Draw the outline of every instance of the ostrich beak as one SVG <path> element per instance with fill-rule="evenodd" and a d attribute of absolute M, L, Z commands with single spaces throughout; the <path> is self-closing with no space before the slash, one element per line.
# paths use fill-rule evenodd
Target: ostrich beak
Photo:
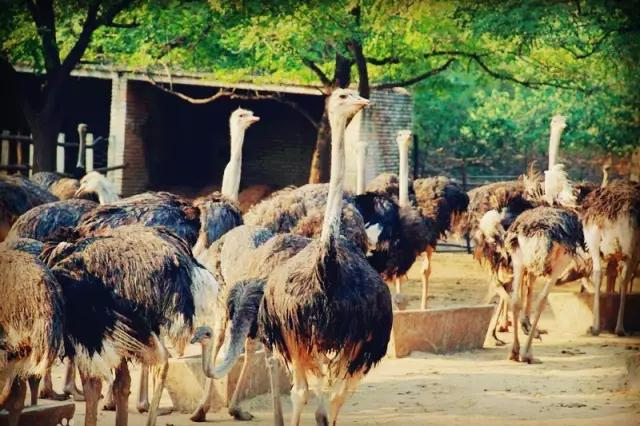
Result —
<path fill-rule="evenodd" d="M 258 116 L 251 116 L 248 120 L 250 124 L 256 123 L 256 122 L 260 121 L 260 117 Z"/>
<path fill-rule="evenodd" d="M 359 98 L 354 99 L 353 104 L 357 106 L 367 107 L 368 106 L 371 104 L 370 100 L 361 97 L 357 97 Z"/>
<path fill-rule="evenodd" d="M 85 190 L 82 188 L 80 188 L 76 190 L 74 194 L 74 198 L 78 198 L 84 196 L 85 194 Z"/>

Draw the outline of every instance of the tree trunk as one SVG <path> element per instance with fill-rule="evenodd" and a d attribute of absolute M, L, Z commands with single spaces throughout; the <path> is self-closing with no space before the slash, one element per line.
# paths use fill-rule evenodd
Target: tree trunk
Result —
<path fill-rule="evenodd" d="M 331 133 L 326 106 L 319 124 L 316 142 L 316 146 L 313 155 L 308 183 L 319 183 L 328 182 L 330 175 L 330 157 Z"/>
<path fill-rule="evenodd" d="M 57 151 L 56 147 L 58 134 L 62 125 L 62 115 L 57 108 L 44 108 L 40 113 L 31 114 L 25 113 L 26 118 L 32 133 L 34 148 L 33 172 L 48 171 L 56 171 L 56 157 Z"/>

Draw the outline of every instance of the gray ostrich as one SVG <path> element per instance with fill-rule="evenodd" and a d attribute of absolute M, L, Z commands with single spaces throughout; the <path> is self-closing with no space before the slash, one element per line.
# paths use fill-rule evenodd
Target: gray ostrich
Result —
<path fill-rule="evenodd" d="M 12 245 L 19 250 L 9 249 L 6 243 L 0 250 L 0 291 L 4 296 L 3 301 L 0 305 L 0 409 L 7 409 L 9 413 L 9 425 L 17 426 L 24 403 L 26 391 L 26 379 L 28 378 L 32 389 L 31 404 L 37 403 L 37 392 L 34 392 L 34 383 L 47 371 L 58 355 L 62 346 L 64 317 L 62 292 L 55 278 L 50 271 L 37 257 L 30 253 L 32 243 L 21 239 Z"/>

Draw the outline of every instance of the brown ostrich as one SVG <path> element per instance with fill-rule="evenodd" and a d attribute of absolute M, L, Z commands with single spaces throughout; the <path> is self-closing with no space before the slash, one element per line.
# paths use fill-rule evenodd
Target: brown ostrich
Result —
<path fill-rule="evenodd" d="M 293 405 L 293 424 L 298 424 L 308 393 L 307 377 L 314 376 L 321 382 L 316 419 L 319 424 L 334 423 L 349 392 L 353 391 L 362 377 L 385 355 L 390 335 L 392 320 L 391 298 L 388 288 L 379 275 L 368 263 L 361 250 L 340 236 L 340 222 L 343 200 L 343 186 L 345 154 L 344 136 L 347 120 L 369 103 L 351 90 L 337 88 L 327 102 L 332 137 L 331 174 L 326 210 L 320 238 L 313 240 L 294 256 L 274 269 L 268 279 L 259 313 L 259 323 L 263 342 L 269 350 L 275 350 L 285 361 L 291 370 L 294 384 L 291 394 Z M 281 411 L 276 408 L 276 422 L 282 425 Z"/>
<path fill-rule="evenodd" d="M 594 319 L 591 331 L 595 336 L 600 332 L 599 315 L 599 305 L 602 271 L 601 260 L 607 263 L 607 270 L 615 271 L 609 284 L 614 283 L 619 262 L 622 268 L 620 287 L 620 303 L 615 331 L 619 335 L 624 335 L 624 312 L 627 293 L 639 266 L 640 258 L 640 184 L 635 183 L 615 181 L 593 191 L 585 199 L 582 205 L 582 218 L 584 229 L 584 236 L 592 262 L 592 281 L 594 288 L 594 300 L 593 309 Z"/>
<path fill-rule="evenodd" d="M 24 403 L 27 377 L 32 390 L 31 404 L 37 403 L 37 383 L 58 356 L 62 346 L 64 321 L 62 292 L 55 278 L 47 267 L 35 256 L 25 251 L 0 248 L 0 291 L 3 295 L 3 301 L 0 305 L 0 409 L 6 409 L 9 413 L 8 421 L 10 425 L 17 425 Z"/>
<path fill-rule="evenodd" d="M 116 404 L 116 425 L 126 425 L 130 381 L 127 360 L 135 360 L 147 366 L 156 365 L 160 367 L 147 421 L 148 426 L 155 424 L 160 399 L 168 367 L 168 352 L 159 336 L 163 334 L 178 348 L 183 348 L 192 333 L 195 317 L 208 322 L 212 318 L 218 287 L 212 275 L 196 262 L 184 241 L 165 229 L 136 226 L 126 226 L 115 229 L 105 229 L 98 235 L 76 239 L 69 236 L 63 244 L 46 246 L 44 255 L 62 289 L 65 302 L 65 353 L 74 359 L 80 371 L 86 402 L 85 426 L 97 425 L 97 409 L 102 380 L 110 378 L 112 369 L 117 372 L 113 386 L 113 397 Z"/>

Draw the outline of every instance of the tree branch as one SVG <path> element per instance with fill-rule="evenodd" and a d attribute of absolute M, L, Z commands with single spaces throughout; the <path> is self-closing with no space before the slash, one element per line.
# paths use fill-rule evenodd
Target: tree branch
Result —
<path fill-rule="evenodd" d="M 302 60 L 303 64 L 312 70 L 319 78 L 323 86 L 327 87 L 332 86 L 332 82 L 331 81 L 325 73 L 312 61 L 306 58 L 302 58 Z"/>
<path fill-rule="evenodd" d="M 354 57 L 356 66 L 358 73 L 358 90 L 361 97 L 369 98 L 370 94 L 370 84 L 369 80 L 367 64 L 366 59 L 364 55 L 363 50 L 361 43 L 357 40 L 353 40 L 348 43 L 348 46 L 352 53 Z"/>
<path fill-rule="evenodd" d="M 129 29 L 139 27 L 139 23 L 134 19 L 134 21 L 127 23 L 117 23 L 113 21 L 107 22 L 104 25 L 108 27 L 125 29 Z"/>
<path fill-rule="evenodd" d="M 26 0 L 26 5 L 29 10 L 35 25 L 42 44 L 43 55 L 47 72 L 53 72 L 60 64 L 59 48 L 58 47 L 56 37 L 55 14 L 53 8 L 53 4 L 51 0 L 39 0 L 34 3 L 32 0 Z"/>
<path fill-rule="evenodd" d="M 401 81 L 381 84 L 374 86 L 374 88 L 379 89 L 385 89 L 397 87 L 404 87 L 412 85 L 446 70 L 456 59 L 454 58 L 449 58 L 445 63 L 438 67 L 432 69 L 424 73 L 409 79 Z"/>
<path fill-rule="evenodd" d="M 146 78 L 149 83 L 163 91 L 190 103 L 200 105 L 209 103 L 225 97 L 230 99 L 253 100 L 273 100 L 286 105 L 290 107 L 299 113 L 305 118 L 317 129 L 319 124 L 309 113 L 296 102 L 283 98 L 279 94 L 267 95 L 262 94 L 256 91 L 252 94 L 241 94 L 236 92 L 235 89 L 227 90 L 220 88 L 217 92 L 210 96 L 202 98 L 195 98 L 173 89 L 173 85 L 171 81 L 171 76 L 169 72 L 169 88 L 159 83 L 147 72 Z"/>

